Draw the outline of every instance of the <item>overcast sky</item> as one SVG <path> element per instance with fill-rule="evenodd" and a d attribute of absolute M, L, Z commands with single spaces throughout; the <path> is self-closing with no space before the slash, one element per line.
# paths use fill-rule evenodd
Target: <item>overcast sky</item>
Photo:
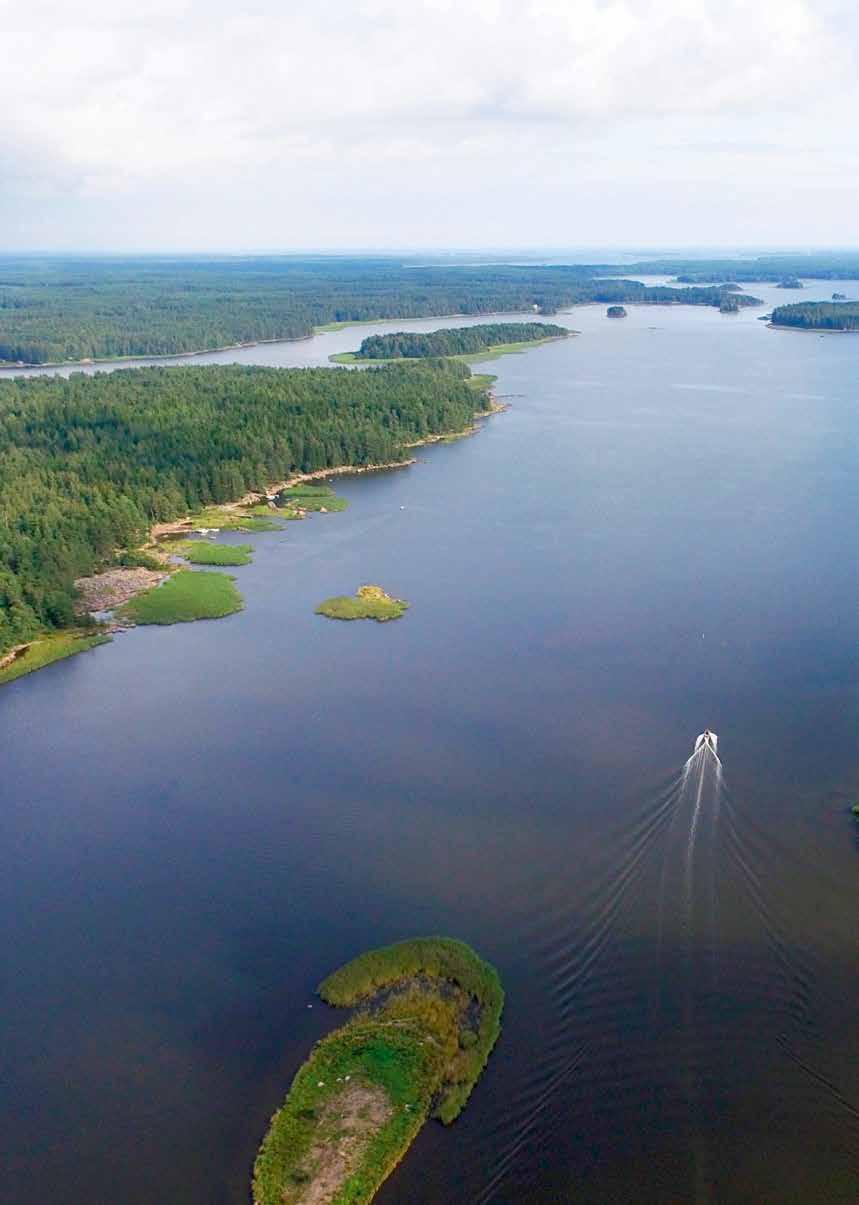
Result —
<path fill-rule="evenodd" d="M 256 249 L 534 246 L 859 245 L 859 6 L 852 0 L 239 0 L 0 0 L 0 247 L 15 249 Z"/>

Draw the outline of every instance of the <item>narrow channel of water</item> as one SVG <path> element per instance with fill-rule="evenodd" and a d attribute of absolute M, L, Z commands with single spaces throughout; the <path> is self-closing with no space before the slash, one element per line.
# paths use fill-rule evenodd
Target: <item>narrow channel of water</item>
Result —
<path fill-rule="evenodd" d="M 255 537 L 255 563 L 236 570 L 248 608 L 222 621 L 136 632 L 0 690 L 0 948 L 3 952 L 0 1195 L 4 1202 L 243 1204 L 256 1145 L 309 1045 L 337 1019 L 311 995 L 319 978 L 358 950 L 406 935 L 439 932 L 465 937 L 500 967 L 508 995 L 502 1040 L 466 1112 L 450 1131 L 431 1124 L 378 1197 L 382 1205 L 449 1202 L 779 1205 L 854 1202 L 859 1168 L 857 837 L 846 805 L 859 795 L 859 558 L 859 426 L 855 389 L 859 338 L 770 331 L 750 313 L 632 308 L 625 322 L 606 322 L 603 307 L 585 307 L 565 317 L 583 336 L 491 363 L 513 405 L 472 440 L 426 449 L 413 469 L 338 481 L 351 509 Z M 400 623 L 338 626 L 312 614 L 318 600 L 374 580 L 413 604 Z M 386 323 L 243 352 L 249 361 L 319 363 Z M 686 763 L 705 726 L 719 732 L 720 780 L 708 755 Z M 803 296 L 830 296 L 828 281 Z"/>

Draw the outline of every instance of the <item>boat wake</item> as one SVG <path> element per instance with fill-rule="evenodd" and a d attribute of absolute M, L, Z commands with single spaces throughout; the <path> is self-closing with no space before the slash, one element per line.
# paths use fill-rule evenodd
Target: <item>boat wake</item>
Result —
<path fill-rule="evenodd" d="M 559 849 L 557 873 L 531 882 L 532 900 L 521 936 L 541 991 L 530 998 L 534 1016 L 516 1036 L 528 1054 L 528 1082 L 517 1086 L 486 1133 L 481 1188 L 470 1197 L 479 1205 L 528 1198 L 534 1165 L 568 1148 L 582 1201 L 613 1201 L 611 1173 L 589 1160 L 593 1131 L 586 1122 L 599 1100 L 602 1124 L 617 1138 L 629 1127 L 623 1175 L 636 1175 L 656 1199 L 710 1205 L 725 1198 L 724 1172 L 746 1140 L 726 1118 L 726 1102 L 745 1109 L 747 1100 L 792 1100 L 806 1118 L 817 1118 L 846 1184 L 859 1179 L 859 1096 L 849 1062 L 834 1061 L 827 1040 L 835 1023 L 848 1027 L 850 970 L 839 953 L 828 962 L 819 925 L 810 934 L 798 929 L 792 902 L 796 883 L 821 898 L 823 914 L 834 911 L 836 895 L 829 876 L 798 855 L 728 789 L 715 732 L 705 728 L 679 769 L 643 796 L 628 800 L 592 846 L 576 851 L 574 893 L 569 892 L 570 855 Z M 762 1150 L 785 1151 L 792 1140 L 767 1112 L 758 1124 L 751 1111 L 745 1117 Z M 652 1150 L 664 1157 L 638 1162 L 641 1119 L 650 1117 Z M 769 1173 L 763 1166 L 745 1172 L 755 1187 L 747 1199 L 787 1199 L 758 1192 Z M 685 1171 L 667 1173 L 680 1143 L 686 1150 Z M 570 1199 L 569 1181 L 552 1183 L 557 1199 Z"/>

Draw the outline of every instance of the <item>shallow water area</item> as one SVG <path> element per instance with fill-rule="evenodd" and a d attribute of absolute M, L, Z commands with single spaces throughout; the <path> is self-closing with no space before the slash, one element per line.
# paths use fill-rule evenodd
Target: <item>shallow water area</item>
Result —
<path fill-rule="evenodd" d="M 859 995 L 859 847 L 848 805 L 859 797 L 859 559 L 859 423 L 855 388 L 859 338 L 770 330 L 757 317 L 781 301 L 859 294 L 859 282 L 821 282 L 797 294 L 750 284 L 767 308 L 724 316 L 712 309 L 628 307 L 628 318 L 609 322 L 601 305 L 553 317 L 583 334 L 488 364 L 511 407 L 470 440 L 422 449 L 413 468 L 334 480 L 350 507 L 262 534 L 226 533 L 219 540 L 254 544 L 254 563 L 233 569 L 247 609 L 222 620 L 134 631 L 0 690 L 0 947 L 3 951 L 0 1197 L 6 1203 L 244 1205 L 256 1146 L 312 1042 L 343 1019 L 313 998 L 313 987 L 333 968 L 367 947 L 425 932 L 462 937 L 499 967 L 508 996 L 501 1039 L 482 1081 L 453 1129 L 428 1125 L 377 1200 L 432 1205 L 447 1201 L 608 1205 L 800 1205 L 854 1202 L 859 1164 L 859 1041 L 852 1004 Z M 435 319 L 363 326 L 184 362 L 319 364 L 371 333 L 457 324 Z M 397 624 L 337 624 L 313 614 L 320 600 L 374 581 L 412 606 Z M 719 783 L 705 754 L 683 775 L 703 728 L 719 732 Z"/>

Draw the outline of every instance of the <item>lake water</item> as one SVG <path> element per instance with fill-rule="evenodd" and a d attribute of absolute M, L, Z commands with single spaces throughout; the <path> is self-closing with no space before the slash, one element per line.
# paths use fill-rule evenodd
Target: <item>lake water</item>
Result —
<path fill-rule="evenodd" d="M 859 1170 L 859 938 L 859 846 L 848 804 L 859 797 L 859 408 L 859 337 L 769 331 L 754 311 L 726 317 L 710 309 L 631 308 L 626 321 L 608 322 L 599 306 L 565 316 L 583 335 L 491 364 L 511 408 L 471 439 L 423 450 L 414 468 L 337 481 L 351 509 L 254 537 L 255 563 L 236 571 L 247 610 L 219 622 L 135 631 L 0 691 L 0 933 L 2 1000 L 0 1197 L 6 1204 L 244 1205 L 256 1146 L 312 1042 L 341 1019 L 312 995 L 321 977 L 360 950 L 413 934 L 461 936 L 499 967 L 508 994 L 502 1039 L 466 1111 L 451 1130 L 430 1123 L 377 1198 L 384 1205 L 483 1202 L 609 1205 L 799 1205 L 856 1201 Z M 334 624 L 312 613 L 319 600 L 371 581 L 412 602 L 408 616 L 392 625 Z M 395 322 L 198 359 L 310 365 Z M 725 777 L 682 767 L 705 725 L 717 730 Z M 826 282 L 808 286 L 804 298 L 859 290 Z M 771 304 L 794 295 L 751 286 Z"/>

